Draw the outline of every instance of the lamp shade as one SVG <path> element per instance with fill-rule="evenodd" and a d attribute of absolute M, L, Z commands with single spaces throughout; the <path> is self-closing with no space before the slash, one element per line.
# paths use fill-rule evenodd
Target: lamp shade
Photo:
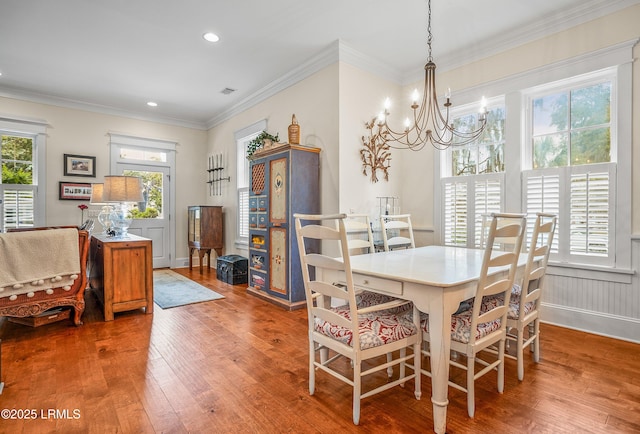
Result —
<path fill-rule="evenodd" d="M 102 183 L 93 183 L 91 193 L 90 204 L 95 205 L 103 205 L 104 203 L 103 195 L 104 189 L 104 184 Z"/>
<path fill-rule="evenodd" d="M 132 176 L 105 176 L 103 195 L 103 200 L 106 202 L 141 202 L 144 200 L 143 195 L 143 187 L 141 178 Z"/>

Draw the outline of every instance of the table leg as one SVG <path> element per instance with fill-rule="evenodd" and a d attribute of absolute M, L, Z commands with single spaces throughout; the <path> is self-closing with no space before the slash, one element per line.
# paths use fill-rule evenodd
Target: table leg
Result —
<path fill-rule="evenodd" d="M 447 297 L 436 297 L 430 302 L 429 317 L 429 325 L 432 383 L 432 398 L 434 425 L 434 431 L 437 433 L 446 433 L 446 428 L 448 397 L 449 361 L 450 354 L 451 338 L 450 330 L 451 326 L 451 316 L 456 309 L 455 303 Z"/>

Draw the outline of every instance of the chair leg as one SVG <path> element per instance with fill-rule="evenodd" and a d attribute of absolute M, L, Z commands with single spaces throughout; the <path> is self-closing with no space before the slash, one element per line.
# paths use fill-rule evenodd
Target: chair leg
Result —
<path fill-rule="evenodd" d="M 361 379 L 361 361 L 358 359 L 354 360 L 354 365 L 353 380 L 354 384 L 353 389 L 353 421 L 354 425 L 359 425 L 360 413 Z"/>
<path fill-rule="evenodd" d="M 524 341 L 524 330 L 522 327 L 518 327 L 517 332 L 517 347 L 516 351 L 517 361 L 517 372 L 519 381 L 522 381 L 524 377 L 524 347 L 523 349 Z"/>
<path fill-rule="evenodd" d="M 540 339 L 539 320 L 538 318 L 534 320 L 533 328 L 534 326 L 535 339 L 532 343 L 533 345 L 534 357 L 534 361 L 539 364 L 540 358 L 540 344 L 539 346 Z"/>
<path fill-rule="evenodd" d="M 475 383 L 474 379 L 475 373 L 475 355 L 471 355 L 467 354 L 467 399 L 468 413 L 469 417 L 473 418 L 475 413 L 475 396 L 474 387 Z"/>
<path fill-rule="evenodd" d="M 421 341 L 420 343 L 415 344 L 413 349 L 414 353 L 414 358 L 413 363 L 414 367 L 415 379 L 414 378 L 415 389 L 414 394 L 417 400 L 420 400 L 421 396 L 421 360 L 422 356 L 421 349 Z"/>
<path fill-rule="evenodd" d="M 310 395 L 314 395 L 315 389 L 315 351 L 315 343 L 310 339 L 309 358 L 309 389 Z"/>
<path fill-rule="evenodd" d="M 498 358 L 500 362 L 497 367 L 497 387 L 499 393 L 503 393 L 504 389 L 504 368 L 505 362 L 504 364 L 505 356 L 504 358 L 505 348 L 505 344 L 506 338 L 502 337 L 504 338 L 499 341 L 498 350 Z"/>
<path fill-rule="evenodd" d="M 390 366 L 387 369 L 387 375 L 390 380 L 393 376 L 393 368 L 394 367 Z M 392 354 L 393 353 L 387 353 L 386 355 L 387 363 L 391 363 L 393 359 Z M 400 378 L 403 378 L 405 373 L 404 370 L 404 364 L 401 364 L 400 371 Z M 400 357 L 404 357 L 404 356 L 401 351 Z"/>

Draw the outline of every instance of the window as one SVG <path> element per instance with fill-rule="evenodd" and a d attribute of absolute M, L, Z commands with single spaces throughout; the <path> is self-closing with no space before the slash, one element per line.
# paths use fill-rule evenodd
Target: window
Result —
<path fill-rule="evenodd" d="M 261 132 L 267 129 L 267 120 L 262 120 L 238 131 L 234 134 L 236 142 L 237 168 L 237 189 L 238 209 L 236 227 L 237 244 L 244 247 L 248 246 L 249 232 L 249 184 L 250 180 L 249 171 L 250 164 L 247 158 L 247 145 L 252 140 Z"/>
<path fill-rule="evenodd" d="M 0 185 L 0 232 L 13 228 L 32 227 L 44 224 L 44 195 L 38 194 L 39 181 L 43 180 L 44 165 L 38 165 L 38 161 L 42 161 L 44 157 L 45 135 L 45 126 L 38 123 L 6 120 L 0 119 L 0 159 L 2 174 Z"/>
<path fill-rule="evenodd" d="M 626 272 L 631 268 L 632 111 L 633 55 L 634 40 L 489 83 L 481 89 L 485 94 L 503 95 L 504 129 L 494 128 L 488 137 L 497 137 L 486 143 L 495 143 L 494 160 L 490 165 L 491 150 L 473 145 L 469 149 L 453 147 L 442 153 L 434 169 L 442 185 L 434 194 L 442 208 L 436 216 L 439 233 L 436 239 L 445 244 L 478 246 L 478 224 L 481 213 L 496 211 L 527 213 L 528 229 L 530 236 L 536 211 L 558 214 L 558 222 L 550 259 L 554 266 L 554 273 L 566 276 L 605 271 L 612 268 Z M 456 95 L 457 100 L 476 100 L 477 88 Z M 472 111 L 458 112 L 462 118 Z"/>
<path fill-rule="evenodd" d="M 526 92 L 527 118 L 529 134 L 525 149 L 525 161 L 530 162 L 523 172 L 523 190 L 525 210 L 530 217 L 537 212 L 550 212 L 559 214 L 558 224 L 551 259 L 557 261 L 612 266 L 615 259 L 615 219 L 616 199 L 614 195 L 616 175 L 616 156 L 612 154 L 612 130 L 615 123 L 612 99 L 616 81 L 615 75 L 610 72 L 604 72 L 600 74 L 576 77 Z"/>
<path fill-rule="evenodd" d="M 487 113 L 487 127 L 478 141 L 464 146 L 452 146 L 444 154 L 444 176 L 441 180 L 442 196 L 444 201 L 443 212 L 443 239 L 445 245 L 479 247 L 481 242 L 482 215 L 501 211 L 503 207 L 505 162 L 504 153 L 505 140 L 504 136 L 505 110 L 502 101 L 495 101 Z M 477 113 L 467 112 L 455 118 L 453 123 L 456 129 L 474 129 L 477 124 Z"/>

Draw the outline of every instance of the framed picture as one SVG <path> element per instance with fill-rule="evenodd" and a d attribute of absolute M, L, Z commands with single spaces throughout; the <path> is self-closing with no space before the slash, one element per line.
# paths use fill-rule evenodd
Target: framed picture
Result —
<path fill-rule="evenodd" d="M 59 200 L 90 200 L 92 187 L 91 183 L 81 183 L 59 182 Z"/>
<path fill-rule="evenodd" d="M 77 176 L 96 177 L 96 172 L 95 165 L 96 161 L 96 157 L 65 154 L 64 155 L 64 176 Z"/>

